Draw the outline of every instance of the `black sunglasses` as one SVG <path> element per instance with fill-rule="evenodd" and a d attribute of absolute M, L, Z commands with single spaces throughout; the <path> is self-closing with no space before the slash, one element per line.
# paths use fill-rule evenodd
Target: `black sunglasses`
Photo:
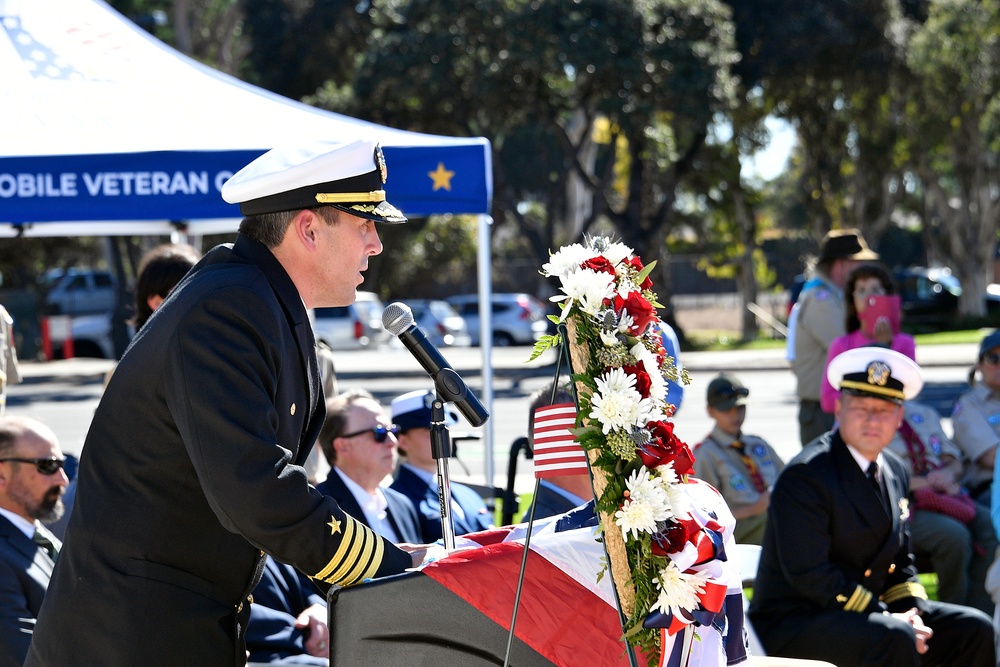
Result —
<path fill-rule="evenodd" d="M 48 476 L 55 475 L 64 465 L 67 459 L 51 458 L 22 458 L 13 457 L 9 458 L 0 459 L 0 462 L 12 462 L 29 463 L 34 464 L 37 471 L 41 474 Z"/>
<path fill-rule="evenodd" d="M 390 433 L 394 436 L 398 436 L 400 431 L 399 426 L 394 424 L 390 428 L 380 424 L 372 428 L 365 429 L 340 436 L 346 438 L 357 436 L 371 432 L 376 442 L 380 443 L 384 443 Z"/>

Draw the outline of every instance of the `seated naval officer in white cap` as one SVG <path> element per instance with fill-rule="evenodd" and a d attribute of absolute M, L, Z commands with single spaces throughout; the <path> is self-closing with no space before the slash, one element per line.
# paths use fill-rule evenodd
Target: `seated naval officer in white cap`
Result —
<path fill-rule="evenodd" d="M 903 354 L 877 346 L 848 350 L 832 360 L 827 372 L 832 385 L 841 389 L 835 412 L 839 426 L 812 442 L 787 464 L 774 485 L 749 616 L 768 655 L 829 661 L 838 665 L 874 665 L 887 666 L 940 665 L 994 667 L 995 659 L 991 618 L 978 609 L 928 600 L 913 563 L 910 546 L 907 466 L 887 448 L 901 422 L 904 399 L 913 399 L 924 384 L 919 366 Z"/>
<path fill-rule="evenodd" d="M 376 142 L 363 139 L 347 143 L 324 142 L 301 148 L 271 150 L 237 173 L 222 189 L 225 200 L 239 204 L 245 216 L 235 243 L 214 248 L 188 273 L 136 335 L 107 386 L 90 427 L 79 477 L 77 504 L 35 629 L 28 665 L 140 665 L 154 656 L 161 664 L 243 665 L 250 598 L 266 555 L 294 566 L 323 588 L 396 573 L 423 562 L 425 547 L 397 548 L 310 486 L 303 465 L 325 419 L 325 403 L 307 308 L 352 304 L 370 257 L 382 251 L 375 223 L 404 223 L 405 217 L 385 199 L 386 164 Z"/>
<path fill-rule="evenodd" d="M 398 450 L 401 462 L 391 489 L 408 497 L 417 511 L 424 543 L 431 543 L 443 537 L 437 486 L 437 461 L 433 458 L 430 430 L 432 419 L 431 406 L 436 394 L 428 390 L 416 390 L 397 397 L 391 403 L 392 422 L 398 427 Z M 493 518 L 480 495 L 470 487 L 451 481 L 452 513 L 455 536 L 488 529 L 493 526 Z M 457 423 L 457 416 L 445 409 L 445 425 Z"/>

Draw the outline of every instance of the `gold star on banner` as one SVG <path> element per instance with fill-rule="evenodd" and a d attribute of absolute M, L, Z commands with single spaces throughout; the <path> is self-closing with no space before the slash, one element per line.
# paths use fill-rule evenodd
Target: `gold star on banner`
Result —
<path fill-rule="evenodd" d="M 428 172 L 428 176 L 434 181 L 432 190 L 436 191 L 442 188 L 450 192 L 451 188 L 451 180 L 456 173 L 453 171 L 446 170 L 442 162 L 439 162 L 436 170 L 432 172 Z"/>
<path fill-rule="evenodd" d="M 327 525 L 331 527 L 331 535 L 337 534 L 341 529 L 341 521 L 331 516 L 331 521 Z"/>

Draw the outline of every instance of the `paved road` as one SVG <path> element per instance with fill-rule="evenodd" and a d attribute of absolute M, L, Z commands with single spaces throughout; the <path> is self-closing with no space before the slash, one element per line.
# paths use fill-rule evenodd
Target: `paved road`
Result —
<path fill-rule="evenodd" d="M 708 383 L 720 370 L 735 372 L 751 391 L 746 431 L 766 438 L 786 460 L 799 450 L 794 379 L 780 350 L 685 353 L 683 359 L 693 378 L 676 418 L 678 435 L 691 444 L 698 442 L 712 427 L 705 410 L 705 391 Z M 26 383 L 12 387 L 8 401 L 8 413 L 34 416 L 53 426 L 66 453 L 80 453 L 89 423 L 102 391 L 102 378 L 112 364 L 106 360 L 76 360 L 21 364 Z M 492 429 L 494 470 L 493 483 L 503 486 L 507 481 L 508 451 L 514 439 L 525 434 L 530 393 L 545 387 L 551 377 L 555 355 L 551 352 L 528 364 L 529 348 L 495 348 L 493 359 L 493 411 L 487 428 Z M 405 349 L 389 347 L 379 351 L 337 352 L 337 369 L 341 387 L 365 387 L 387 404 L 394 395 L 418 388 L 432 388 L 430 380 Z M 925 346 L 918 349 L 918 361 L 924 366 L 928 384 L 921 397 L 947 415 L 955 398 L 965 387 L 966 374 L 977 353 L 976 344 Z M 451 465 L 452 479 L 481 483 L 485 482 L 485 446 L 483 440 L 458 442 L 458 460 Z M 444 355 L 478 396 L 482 396 L 482 358 L 479 348 L 445 349 Z M 519 492 L 532 490 L 531 466 L 521 461 L 515 486 Z M 461 424 L 450 429 L 453 436 L 477 431 Z"/>

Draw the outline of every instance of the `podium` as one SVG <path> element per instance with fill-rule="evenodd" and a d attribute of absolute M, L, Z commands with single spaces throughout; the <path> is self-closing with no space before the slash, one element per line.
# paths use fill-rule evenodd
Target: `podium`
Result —
<path fill-rule="evenodd" d="M 474 607 L 423 573 L 412 572 L 373 581 L 349 588 L 333 588 L 328 595 L 331 644 L 330 667 L 356 667 L 360 665 L 375 665 L 416 667 L 422 665 L 459 665 L 473 667 L 504 664 L 509 630 L 500 626 Z M 549 667 L 554 664 L 515 637 L 512 647 L 510 664 L 520 667 Z"/>

